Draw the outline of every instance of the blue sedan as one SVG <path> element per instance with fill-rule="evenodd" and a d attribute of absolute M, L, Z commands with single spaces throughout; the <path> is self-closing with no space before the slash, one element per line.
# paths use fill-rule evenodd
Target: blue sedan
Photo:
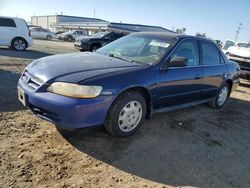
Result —
<path fill-rule="evenodd" d="M 222 52 L 212 41 L 191 36 L 154 32 L 139 32 L 123 37 L 101 48 L 95 52 L 75 53 L 51 56 L 35 60 L 25 68 L 18 83 L 18 99 L 36 115 L 62 128 L 79 128 L 99 125 L 103 125 L 110 134 L 119 137 L 126 137 L 135 133 L 143 123 L 143 119 L 148 119 L 154 113 L 183 108 L 203 103 L 209 103 L 213 108 L 218 109 L 224 105 L 230 94 L 239 83 L 239 77 L 240 69 L 237 63 L 228 60 Z"/>

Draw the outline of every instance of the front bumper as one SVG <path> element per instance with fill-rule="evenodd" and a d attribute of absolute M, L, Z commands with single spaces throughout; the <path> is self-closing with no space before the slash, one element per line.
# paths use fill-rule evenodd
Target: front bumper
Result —
<path fill-rule="evenodd" d="M 241 71 L 240 73 L 240 77 L 249 79 L 250 77 L 250 60 L 249 58 L 239 57 L 233 56 L 229 54 L 229 58 L 228 56 L 229 59 L 234 61 L 238 63 L 240 67 Z"/>
<path fill-rule="evenodd" d="M 41 118 L 53 123 L 63 128 L 77 128 L 88 127 L 98 125 L 103 125 L 109 109 L 111 105 L 115 98 L 115 95 L 104 96 L 100 96 L 96 98 L 92 99 L 79 99 L 67 97 L 48 92 L 36 92 L 20 79 L 18 83 L 18 87 L 21 87 L 25 93 L 26 99 L 26 106 L 35 114 Z"/>
<path fill-rule="evenodd" d="M 84 51 L 89 51 L 90 49 L 90 45 L 89 45 L 86 43 L 75 43 L 74 46 L 76 49 Z"/>

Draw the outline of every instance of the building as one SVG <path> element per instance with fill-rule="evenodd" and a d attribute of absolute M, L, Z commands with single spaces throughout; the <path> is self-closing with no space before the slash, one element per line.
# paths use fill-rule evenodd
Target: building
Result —
<path fill-rule="evenodd" d="M 59 30 L 63 30 L 82 29 L 88 29 L 92 30 L 107 29 L 108 22 L 105 21 L 101 19 L 95 18 L 80 17 L 63 15 L 49 15 L 45 16 L 32 16 L 31 19 L 31 25 L 41 26 L 42 27 L 48 29 L 55 32 Z"/>
<path fill-rule="evenodd" d="M 115 23 L 111 22 L 110 24 L 109 22 L 108 29 L 109 31 L 120 32 L 128 33 L 135 32 L 152 31 L 164 32 L 175 33 L 172 31 L 159 26 L 142 25 L 138 24 L 134 24 L 120 23 Z"/>
<path fill-rule="evenodd" d="M 61 15 L 51 15 L 47 16 L 32 16 L 31 19 L 31 25 L 34 25 L 49 29 L 54 32 L 63 30 L 64 31 L 77 30 L 81 30 L 85 31 L 85 34 L 90 35 L 91 35 L 97 32 L 104 31 L 108 31 L 121 32 L 128 33 L 142 31 L 160 31 L 169 32 L 173 33 L 173 31 L 157 26 L 153 26 L 136 24 L 116 23 L 109 22 L 101 19 L 96 18 L 80 17 Z"/>

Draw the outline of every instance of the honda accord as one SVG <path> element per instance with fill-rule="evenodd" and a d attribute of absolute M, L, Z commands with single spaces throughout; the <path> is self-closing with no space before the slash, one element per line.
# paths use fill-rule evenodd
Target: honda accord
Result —
<path fill-rule="evenodd" d="M 191 36 L 156 32 L 138 32 L 121 38 L 101 48 L 95 52 L 74 53 L 45 57 L 34 61 L 26 67 L 18 82 L 18 99 L 36 115 L 62 128 L 79 128 L 99 125 L 103 125 L 109 134 L 119 137 L 127 137 L 135 133 L 143 123 L 143 119 L 149 119 L 152 114 L 191 106 L 203 103 L 209 103 L 213 108 L 218 109 L 224 105 L 233 89 L 238 85 L 240 69 L 238 64 L 227 59 L 223 53 L 212 41 Z"/>

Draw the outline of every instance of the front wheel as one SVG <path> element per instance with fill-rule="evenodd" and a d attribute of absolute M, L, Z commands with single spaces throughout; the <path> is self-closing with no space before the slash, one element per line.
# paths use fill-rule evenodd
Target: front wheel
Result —
<path fill-rule="evenodd" d="M 74 39 L 70 34 L 67 38 L 68 43 L 69 42 L 73 42 L 74 40 Z"/>
<path fill-rule="evenodd" d="M 98 45 L 92 45 L 90 49 L 91 52 L 95 52 L 96 50 L 100 48 L 100 46 Z"/>
<path fill-rule="evenodd" d="M 139 129 L 142 124 L 144 119 L 145 119 L 146 109 L 146 103 L 144 98 L 140 93 L 134 92 L 127 92 L 118 97 L 118 98 L 111 107 L 110 109 L 104 125 L 107 132 L 114 136 L 119 137 L 127 137 L 132 135 Z"/>
<path fill-rule="evenodd" d="M 216 109 L 220 109 L 226 102 L 228 98 L 230 93 L 230 89 L 228 84 L 226 83 L 224 83 L 217 94 L 217 95 L 209 104 L 212 108 Z"/>
<path fill-rule="evenodd" d="M 52 38 L 52 36 L 51 35 L 47 35 L 46 38 L 46 40 L 51 40 Z"/>

